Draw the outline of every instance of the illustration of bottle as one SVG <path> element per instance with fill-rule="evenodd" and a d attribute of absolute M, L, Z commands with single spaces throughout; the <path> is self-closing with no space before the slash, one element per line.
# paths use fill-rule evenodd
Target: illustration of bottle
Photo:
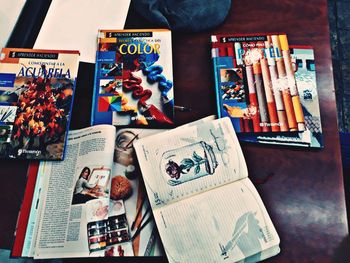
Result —
<path fill-rule="evenodd" d="M 161 163 L 160 165 L 162 173 L 169 185 L 173 186 L 201 177 L 208 175 L 214 174 L 215 170 L 218 165 L 215 154 L 214 155 L 213 147 L 201 140 L 200 142 L 192 144 L 175 149 L 170 150 L 163 153 Z"/>

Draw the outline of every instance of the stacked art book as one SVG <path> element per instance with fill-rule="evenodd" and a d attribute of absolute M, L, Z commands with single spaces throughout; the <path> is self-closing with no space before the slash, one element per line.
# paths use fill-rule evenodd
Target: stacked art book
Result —
<path fill-rule="evenodd" d="M 60 160 L 64 159 L 64 152 L 75 88 L 78 67 L 79 51 L 40 50 L 11 48 L 5 48 L 1 50 L 0 61 L 0 157 L 7 158 Z"/>
<path fill-rule="evenodd" d="M 217 108 L 219 117 L 229 116 L 240 140 L 243 141 L 305 147 L 322 148 L 323 146 L 321 123 L 316 81 L 314 54 L 312 47 L 304 46 L 289 46 L 286 34 L 261 34 L 239 35 L 231 34 L 213 35 L 211 39 L 212 45 L 212 52 L 217 98 Z"/>
<path fill-rule="evenodd" d="M 229 118 L 224 118 L 217 120 L 208 120 L 141 139 L 134 143 L 147 192 L 161 239 L 169 262 L 247 262 L 255 262 L 276 255 L 279 251 L 279 237 L 263 204 L 256 189 L 248 178 L 248 172 L 241 149 Z"/>
<path fill-rule="evenodd" d="M 171 31 L 164 29 L 144 29 L 142 30 L 100 30 L 98 34 L 98 46 L 95 71 L 95 84 L 92 115 L 91 120 L 92 124 L 112 124 L 116 126 L 153 127 L 157 127 L 172 126 L 174 122 L 174 116 L 172 62 Z"/>

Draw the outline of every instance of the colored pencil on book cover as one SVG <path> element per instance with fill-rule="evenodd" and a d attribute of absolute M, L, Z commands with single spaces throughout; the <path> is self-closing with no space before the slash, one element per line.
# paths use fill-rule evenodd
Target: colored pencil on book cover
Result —
<path fill-rule="evenodd" d="M 293 107 L 295 112 L 296 120 L 298 124 L 298 130 L 300 131 L 304 131 L 306 130 L 305 125 L 305 121 L 301 103 L 300 104 L 300 99 L 299 95 L 295 78 L 294 71 L 291 60 L 291 56 L 289 48 L 288 40 L 286 35 L 279 35 L 279 37 L 282 53 L 285 66 L 288 84 L 288 85 L 290 89 L 290 95 L 291 93 Z"/>
<path fill-rule="evenodd" d="M 267 40 L 265 43 L 265 47 L 267 48 L 266 52 L 266 56 L 270 74 L 271 80 L 271 84 L 273 92 L 274 99 L 275 101 L 278 118 L 280 130 L 281 131 L 286 132 L 284 131 L 289 131 L 288 123 L 286 114 L 281 91 L 280 86 L 278 83 L 278 78 L 275 58 L 275 53 L 272 44 L 271 36 L 267 36 Z"/>
<path fill-rule="evenodd" d="M 272 132 L 276 132 L 280 131 L 279 123 L 276 106 L 272 90 L 271 79 L 269 71 L 267 59 L 265 58 L 261 58 L 260 61 L 265 92 L 267 104 L 267 106 L 270 122 Z"/>
<path fill-rule="evenodd" d="M 290 132 L 291 131 L 297 131 L 298 127 L 295 114 L 292 100 L 289 88 L 288 89 L 287 77 L 284 62 L 281 56 L 281 48 L 279 39 L 278 35 L 272 35 L 272 41 L 275 52 L 275 59 L 276 61 L 278 78 L 281 85 L 282 95 L 283 100 L 286 112 L 287 119 Z"/>
<path fill-rule="evenodd" d="M 268 132 L 272 129 L 268 126 L 269 122 L 269 118 L 268 114 L 266 98 L 262 80 L 262 72 L 260 64 L 260 62 L 254 62 L 253 65 L 254 83 L 255 81 L 256 92 L 259 105 L 259 109 L 261 122 L 262 130 L 264 132 Z"/>
<path fill-rule="evenodd" d="M 259 107 L 255 88 L 254 81 L 253 70 L 251 65 L 247 65 L 245 69 L 246 69 L 247 80 L 248 84 L 249 96 L 250 103 L 249 108 L 252 113 L 253 131 L 256 132 L 261 132 L 260 119 Z"/>

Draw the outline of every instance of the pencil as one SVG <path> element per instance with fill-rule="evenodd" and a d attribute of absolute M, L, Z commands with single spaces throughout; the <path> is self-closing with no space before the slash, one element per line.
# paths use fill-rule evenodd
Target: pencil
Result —
<path fill-rule="evenodd" d="M 143 195 L 141 203 L 138 208 L 133 222 L 132 221 L 131 230 L 133 230 L 134 229 L 138 218 L 141 211 L 143 207 L 143 204 L 146 199 L 145 195 L 144 197 Z"/>
<path fill-rule="evenodd" d="M 148 206 L 145 212 L 142 216 L 141 220 L 139 221 L 137 225 L 135 224 L 132 225 L 131 230 L 134 230 L 135 228 L 138 229 L 141 227 L 143 222 L 146 217 L 147 214 L 148 216 L 149 212 L 150 214 L 151 208 L 152 207 Z"/>
<path fill-rule="evenodd" d="M 258 108 L 258 102 L 255 88 L 254 81 L 253 70 L 251 65 L 247 65 L 245 69 L 246 71 L 248 86 L 249 93 L 250 109 L 252 115 L 253 129 L 254 132 L 261 132 L 260 120 L 260 116 Z"/>
<path fill-rule="evenodd" d="M 263 132 L 267 132 L 271 131 L 269 125 L 268 127 L 269 119 L 267 108 L 267 104 L 263 85 L 262 80 L 262 72 L 260 64 L 260 62 L 254 62 L 253 65 L 254 82 L 255 82 L 256 91 L 259 107 L 260 116 L 262 129 Z"/>
<path fill-rule="evenodd" d="M 281 49 L 278 35 L 273 35 L 271 36 L 275 54 L 275 58 L 277 67 L 277 71 L 279 82 L 281 85 L 282 96 L 287 118 L 289 129 L 291 131 L 297 131 L 297 123 L 296 119 L 292 100 L 288 86 L 286 72 L 284 62 L 282 58 L 281 57 Z"/>
<path fill-rule="evenodd" d="M 300 131 L 304 131 L 306 130 L 305 125 L 305 121 L 301 103 L 300 104 L 300 99 L 297 87 L 293 68 L 291 60 L 291 56 L 289 48 L 288 40 L 286 35 L 279 35 L 279 39 L 280 41 L 283 58 L 285 66 L 288 84 L 290 91 L 292 99 L 292 103 L 294 108 L 297 124 L 298 122 L 298 130 Z"/>
<path fill-rule="evenodd" d="M 271 80 L 271 85 L 275 102 L 278 117 L 279 125 L 280 130 L 284 132 L 289 130 L 288 123 L 282 96 L 281 90 L 278 84 L 278 78 L 276 66 L 275 55 L 272 44 L 271 36 L 267 36 L 267 40 L 265 43 L 266 50 L 265 53 L 267 59 Z"/>
<path fill-rule="evenodd" d="M 140 234 L 142 230 L 153 218 L 153 217 L 151 214 L 147 219 L 135 232 L 131 238 L 132 241 Z"/>
<path fill-rule="evenodd" d="M 267 104 L 267 106 L 270 122 L 272 132 L 276 132 L 280 131 L 279 123 L 276 106 L 273 94 L 272 89 L 271 79 L 269 71 L 268 63 L 266 58 L 261 58 L 260 61 L 264 86 Z"/>

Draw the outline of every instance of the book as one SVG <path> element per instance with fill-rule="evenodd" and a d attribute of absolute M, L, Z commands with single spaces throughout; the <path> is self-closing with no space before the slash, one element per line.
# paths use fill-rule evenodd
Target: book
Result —
<path fill-rule="evenodd" d="M 314 53 L 312 47 L 306 46 L 289 46 L 286 34 L 282 33 L 275 34 L 223 35 L 213 35 L 211 39 L 212 45 L 212 56 L 214 71 L 218 113 L 219 117 L 229 116 L 241 141 L 317 148 L 323 148 L 322 132 L 317 87 Z"/>
<path fill-rule="evenodd" d="M 174 123 L 173 80 L 171 35 L 171 31 L 164 29 L 138 29 L 136 30 L 99 30 L 98 37 L 98 47 L 96 59 L 94 92 L 91 121 L 91 125 L 100 124 L 111 124 L 117 126 L 161 128 L 164 127 L 171 127 Z"/>
<path fill-rule="evenodd" d="M 138 158 L 149 200 L 162 242 L 169 262 L 255 262 L 275 255 L 280 252 L 278 234 L 256 189 L 248 177 L 248 172 L 244 157 L 230 119 L 226 117 L 216 120 L 209 120 L 189 126 L 175 129 L 141 139 L 133 144 Z"/>
<path fill-rule="evenodd" d="M 0 157 L 5 158 L 56 160 L 62 160 L 64 156 L 65 144 L 73 102 L 78 67 L 79 51 L 42 50 L 32 49 L 3 48 L 0 56 L 0 131 L 1 135 L 0 144 Z"/>
<path fill-rule="evenodd" d="M 66 158 L 60 162 L 54 162 L 44 161 L 31 163 L 28 172 L 27 184 L 22 204 L 18 218 L 12 252 L 12 257 L 32 257 L 36 259 L 49 258 L 99 257 L 116 256 L 160 256 L 164 254 L 143 185 L 132 145 L 138 139 L 161 131 L 152 129 L 123 129 L 117 130 L 113 125 L 98 125 L 92 127 L 71 131 L 68 136 Z"/>

